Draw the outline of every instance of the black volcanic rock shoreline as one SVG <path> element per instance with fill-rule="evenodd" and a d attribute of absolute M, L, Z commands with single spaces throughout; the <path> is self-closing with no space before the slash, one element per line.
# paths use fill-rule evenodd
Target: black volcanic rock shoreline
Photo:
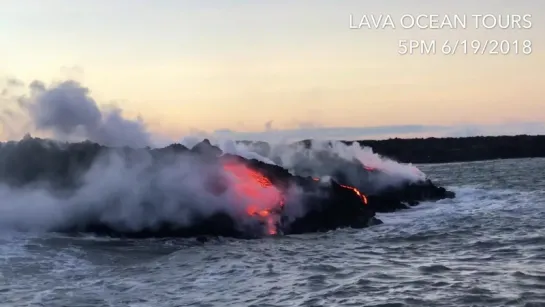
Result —
<path fill-rule="evenodd" d="M 468 137 L 446 138 L 426 138 L 375 140 L 341 141 L 346 144 L 358 143 L 362 146 L 370 147 L 377 153 L 403 163 L 423 164 L 479 161 L 501 159 L 528 158 L 540 158 L 545 157 L 545 135 L 519 135 L 515 136 L 488 136 Z M 306 140 L 301 142 L 308 145 L 311 140 Z"/>
<path fill-rule="evenodd" d="M 64 201 L 87 184 L 85 175 L 89 173 L 101 158 L 114 153 L 116 158 L 107 162 L 120 164 L 127 168 L 142 168 L 137 175 L 149 181 L 147 186 L 134 187 L 134 191 L 125 186 L 124 194 L 114 193 L 113 197 L 103 200 L 100 196 L 102 189 L 88 194 L 103 211 L 115 211 L 119 203 L 128 204 L 143 212 L 138 218 L 145 220 L 135 223 L 122 212 L 113 217 L 89 209 L 75 219 L 56 224 L 51 230 L 65 232 L 89 232 L 105 235 L 143 238 L 148 237 L 178 237 L 221 236 L 245 238 L 264 236 L 264 228 L 274 216 L 275 234 L 296 234 L 326 231 L 344 227 L 361 228 L 383 223 L 375 217 L 375 212 L 391 212 L 414 205 L 423 200 L 435 200 L 454 197 L 453 193 L 435 185 L 430 180 L 408 183 L 369 195 L 360 195 L 353 189 L 335 180 L 323 182 L 317 178 L 293 175 L 282 167 L 223 153 L 220 149 L 212 145 L 206 140 L 189 149 L 177 143 L 160 149 L 109 148 L 91 142 L 73 143 L 62 143 L 30 138 L 21 141 L 0 144 L 0 183 L 15 189 L 31 189 L 37 186 L 46 187 Z M 226 192 L 224 167 L 226 163 L 243 166 L 266 177 L 274 187 L 287 196 L 295 186 L 300 196 L 297 200 L 299 213 L 293 214 L 294 205 L 288 201 L 268 212 L 266 220 L 263 215 L 243 214 L 224 209 L 204 210 L 193 205 L 194 201 L 183 196 L 176 200 L 175 209 L 184 212 L 183 218 L 191 222 L 179 223 L 176 219 L 177 212 L 170 208 L 166 215 L 157 211 L 167 200 L 172 201 L 169 191 L 160 189 L 159 182 L 166 180 L 158 175 L 165 170 L 170 177 L 171 168 L 177 167 L 182 157 L 193 170 L 186 182 L 195 181 L 190 177 L 204 178 L 206 194 L 220 196 Z M 139 182 L 139 178 L 127 178 L 120 175 L 117 183 L 130 182 Z M 102 172 L 115 176 L 117 172 L 108 165 Z M 170 192 L 177 193 L 177 179 L 172 179 L 175 189 Z M 104 185 L 105 189 L 111 194 L 112 186 Z M 67 202 L 64 206 L 78 206 L 78 204 Z M 148 188 L 154 198 L 147 196 Z M 143 194 L 137 199 L 133 196 L 138 193 Z M 144 168 L 140 161 L 147 161 Z"/>

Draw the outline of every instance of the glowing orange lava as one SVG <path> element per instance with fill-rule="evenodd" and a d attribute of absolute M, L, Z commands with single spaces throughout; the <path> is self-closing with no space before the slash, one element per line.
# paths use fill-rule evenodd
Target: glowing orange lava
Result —
<path fill-rule="evenodd" d="M 344 188 L 353 190 L 360 198 L 365 205 L 369 204 L 368 203 L 368 200 L 366 196 L 357 189 L 357 188 L 346 185 L 339 184 L 340 186 Z M 312 178 L 313 180 L 318 181 L 320 180 L 317 178 Z"/>
<path fill-rule="evenodd" d="M 249 215 L 264 218 L 267 224 L 267 230 L 268 234 L 273 235 L 277 234 L 276 223 L 275 224 L 276 217 L 273 213 L 278 211 L 284 206 L 284 197 L 280 191 L 273 185 L 269 179 L 260 173 L 245 166 L 245 165 L 237 163 L 228 163 L 224 165 L 224 169 L 236 177 L 236 183 L 234 187 L 238 195 L 249 201 L 249 205 L 246 207 L 246 211 Z"/>
<path fill-rule="evenodd" d="M 340 184 L 340 186 L 345 188 L 353 190 L 362 200 L 365 205 L 369 204 L 368 203 L 367 197 L 357 189 L 357 188 L 345 185 Z"/>

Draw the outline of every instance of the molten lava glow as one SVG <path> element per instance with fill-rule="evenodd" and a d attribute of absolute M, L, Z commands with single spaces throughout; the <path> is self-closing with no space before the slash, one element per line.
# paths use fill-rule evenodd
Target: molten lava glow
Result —
<path fill-rule="evenodd" d="M 341 187 L 353 190 L 362 200 L 365 205 L 369 204 L 368 203 L 367 197 L 357 189 L 357 188 L 345 185 L 340 184 Z"/>
<path fill-rule="evenodd" d="M 369 171 L 374 171 L 377 169 L 372 167 L 366 166 L 364 166 L 364 170 L 365 169 Z"/>
<path fill-rule="evenodd" d="M 240 197 L 250 201 L 246 208 L 246 212 L 252 216 L 258 216 L 265 219 L 267 226 L 267 230 L 268 234 L 273 235 L 277 234 L 275 217 L 272 213 L 279 211 L 284 205 L 284 197 L 280 191 L 273 185 L 269 179 L 258 172 L 249 168 L 242 164 L 236 163 L 228 163 L 224 165 L 224 169 L 237 178 L 234 187 L 237 193 Z"/>
<path fill-rule="evenodd" d="M 368 200 L 366 196 L 357 189 L 357 188 L 346 185 L 339 184 L 341 187 L 352 190 L 357 194 L 365 205 L 369 204 L 368 203 Z M 317 178 L 312 178 L 313 180 L 318 181 L 320 180 Z"/>

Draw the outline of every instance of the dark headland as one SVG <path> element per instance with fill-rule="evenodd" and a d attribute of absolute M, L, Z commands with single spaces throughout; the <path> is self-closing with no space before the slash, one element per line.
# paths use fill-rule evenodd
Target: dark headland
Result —
<path fill-rule="evenodd" d="M 342 141 L 343 143 L 350 144 L 356 142 L 363 146 L 371 147 L 373 151 L 379 154 L 393 159 L 400 162 L 418 164 L 435 163 L 463 162 L 502 159 L 525 158 L 534 158 L 545 157 L 545 135 L 519 135 L 515 136 L 488 136 L 466 137 L 434 138 L 424 138 L 402 139 L 398 138 L 383 140 Z M 310 140 L 306 140 L 302 143 L 309 144 Z"/>

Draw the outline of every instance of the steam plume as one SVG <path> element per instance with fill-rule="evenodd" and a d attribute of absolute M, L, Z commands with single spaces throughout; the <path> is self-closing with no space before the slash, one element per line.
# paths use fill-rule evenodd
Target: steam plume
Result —
<path fill-rule="evenodd" d="M 47 177 L 31 185 L 19 186 L 8 184 L 10 176 L 26 176 L 36 170 L 30 169 L 33 161 L 55 164 L 63 149 L 60 143 L 38 143 L 32 139 L 25 139 L 20 147 L 13 143 L 0 144 L 0 198 L 3 204 L 0 208 L 0 228 L 35 230 L 51 229 L 84 223 L 92 218 L 122 229 L 153 228 L 163 221 L 184 225 L 192 223 L 195 214 L 210 215 L 221 210 L 243 219 L 246 217 L 243 206 L 252 200 L 240 200 L 241 195 L 235 190 L 236 179 L 227 175 L 226 192 L 218 196 L 208 190 L 210 180 L 214 180 L 214 174 L 223 172 L 220 166 L 207 164 L 188 156 L 176 156 L 154 162 L 148 151 L 137 151 L 130 156 L 117 149 L 103 154 L 91 162 L 89 168 L 74 175 L 77 182 L 76 189 L 67 190 L 54 187 Z M 121 109 L 100 107 L 90 95 L 90 91 L 75 81 L 66 81 L 48 86 L 38 80 L 29 85 L 29 94 L 18 98 L 18 104 L 38 131 L 51 133 L 55 139 L 74 141 L 87 140 L 111 147 L 127 146 L 139 148 L 153 145 L 153 135 L 147 130 L 143 119 L 130 120 L 124 117 Z M 331 147 L 316 143 L 312 148 L 306 149 L 301 146 L 273 145 L 269 148 L 263 148 L 258 145 L 237 143 L 229 140 L 214 141 L 224 152 L 283 166 L 290 169 L 303 165 L 315 173 L 322 175 L 332 171 L 331 166 L 315 159 L 324 149 L 348 161 L 355 158 L 367 165 L 388 171 L 398 176 L 415 180 L 422 176 L 414 168 L 381 158 L 368 149 L 336 143 Z M 296 215 L 302 215 L 301 208 L 296 206 L 301 193 L 296 187 L 289 187 L 286 210 Z M 201 139 L 186 138 L 181 142 L 191 147 Z M 47 147 L 46 155 L 35 156 L 41 151 L 40 147 Z M 10 173 L 13 167 L 22 170 L 20 174 Z M 271 195 L 265 194 L 258 197 L 264 199 Z M 343 165 L 335 166 L 348 172 Z M 31 158 L 23 161 L 20 157 Z"/>
<path fill-rule="evenodd" d="M 40 131 L 51 131 L 55 138 L 72 140 L 77 139 L 87 139 L 91 141 L 109 146 L 119 146 L 142 147 L 149 146 L 151 142 L 150 136 L 142 119 L 132 120 L 124 118 L 121 109 L 114 107 L 100 109 L 95 100 L 91 97 L 88 89 L 73 81 L 66 81 L 48 88 L 41 81 L 35 81 L 30 84 L 30 96 L 21 98 L 22 104 L 27 110 L 34 125 Z"/>

